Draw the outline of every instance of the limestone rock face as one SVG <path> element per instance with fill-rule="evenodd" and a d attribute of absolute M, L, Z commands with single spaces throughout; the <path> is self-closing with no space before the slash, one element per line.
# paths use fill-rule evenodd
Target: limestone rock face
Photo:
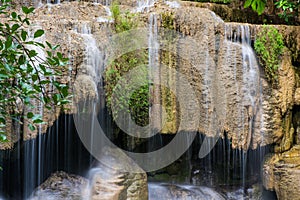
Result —
<path fill-rule="evenodd" d="M 265 163 L 264 168 L 264 184 L 265 188 L 271 190 L 275 190 L 279 200 L 292 199 L 300 199 L 299 193 L 300 189 L 300 146 L 296 145 L 290 150 L 280 155 L 274 155 L 269 158 Z"/>
<path fill-rule="evenodd" d="M 300 105 L 300 88 L 297 88 L 295 92 L 295 95 L 294 100 L 296 105 Z"/>
<path fill-rule="evenodd" d="M 300 34 L 299 27 L 276 26 L 283 34 L 291 54 L 287 53 L 283 58 L 279 74 L 279 89 L 273 90 L 264 77 L 263 73 L 254 57 L 254 52 L 249 45 L 257 32 L 262 26 L 236 23 L 226 23 L 210 10 L 183 3 L 180 8 L 172 8 L 163 3 L 159 2 L 149 9 L 149 13 L 140 13 L 139 18 L 139 25 L 143 27 L 149 27 L 149 20 L 151 15 L 157 15 L 157 27 L 175 30 L 184 37 L 177 37 L 165 47 L 172 50 L 168 53 L 160 52 L 159 58 L 160 62 L 176 70 L 186 76 L 196 95 L 196 99 L 190 99 L 190 104 L 199 104 L 200 110 L 198 127 L 185 127 L 182 131 L 198 131 L 208 136 L 213 137 L 217 135 L 223 136 L 224 130 L 232 141 L 232 147 L 247 149 L 274 143 L 280 144 L 283 138 L 291 132 L 291 125 L 282 126 L 282 118 L 287 115 L 286 122 L 291 121 L 289 117 L 294 104 L 299 104 L 298 89 L 292 62 L 297 62 L 298 58 Z M 45 5 L 36 9 L 33 19 L 34 24 L 45 30 L 47 40 L 53 43 L 61 44 L 60 51 L 70 58 L 69 70 L 64 73 L 64 80 L 71 80 L 72 90 L 79 95 L 74 95 L 74 103 L 85 100 L 87 96 L 94 98 L 100 97 L 95 90 L 102 78 L 101 74 L 107 66 L 107 59 L 110 55 L 108 50 L 110 38 L 114 33 L 113 22 L 106 7 L 94 3 L 73 1 L 75 2 L 66 2 L 56 5 Z M 182 120 L 180 108 L 175 98 L 171 98 L 161 87 L 160 102 L 169 109 L 169 120 L 162 129 L 161 133 L 177 134 L 179 125 Z M 47 123 L 39 129 L 41 133 L 45 132 L 47 127 L 51 126 L 61 111 L 57 107 L 49 111 L 44 109 L 44 119 Z M 191 91 L 181 88 L 177 78 L 167 72 L 159 76 L 166 76 L 170 84 L 176 84 L 175 95 L 188 95 Z M 124 9 L 136 10 L 134 1 L 122 2 Z M 24 139 L 34 138 L 39 132 L 32 132 L 25 128 L 24 133 Z M 76 106 L 71 104 L 69 114 L 76 112 Z M 290 149 L 289 145 L 283 145 L 282 150 Z M 167 36 L 161 39 L 168 40 Z"/>
<path fill-rule="evenodd" d="M 90 180 L 91 178 L 90 187 L 90 199 L 95 200 L 121 200 L 125 199 L 132 200 L 144 200 L 148 199 L 148 195 L 147 176 L 145 172 L 141 169 L 128 157 L 120 150 L 111 148 L 106 148 L 101 155 L 99 163 L 96 168 L 93 168 L 90 172 Z"/>
<path fill-rule="evenodd" d="M 275 187 L 274 167 L 274 164 L 279 161 L 279 156 L 275 154 L 270 154 L 265 157 L 265 159 L 263 169 L 263 183 L 264 187 L 268 190 L 274 191 Z"/>

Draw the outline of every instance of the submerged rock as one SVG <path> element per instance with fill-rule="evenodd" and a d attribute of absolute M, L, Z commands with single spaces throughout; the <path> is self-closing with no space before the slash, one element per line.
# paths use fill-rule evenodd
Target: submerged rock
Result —
<path fill-rule="evenodd" d="M 205 187 L 204 187 L 181 185 L 161 184 L 149 183 L 149 200 L 159 200 L 157 199 L 164 200 L 170 199 L 173 200 L 225 200 L 225 198 L 220 194 L 211 188 Z"/>

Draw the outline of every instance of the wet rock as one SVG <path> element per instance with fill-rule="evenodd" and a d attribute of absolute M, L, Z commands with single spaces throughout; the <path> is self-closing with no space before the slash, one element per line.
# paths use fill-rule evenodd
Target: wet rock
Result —
<path fill-rule="evenodd" d="M 180 200 L 201 200 L 205 199 L 216 200 L 224 200 L 225 198 L 220 194 L 211 188 L 205 187 L 188 186 L 182 185 L 161 184 L 149 183 L 149 200 L 165 199 Z"/>
<path fill-rule="evenodd" d="M 39 199 L 48 200 L 79 200 L 83 199 L 84 193 L 86 188 L 88 184 L 88 180 L 82 177 L 76 175 L 68 174 L 64 172 L 60 171 L 60 172 L 53 173 L 50 177 L 35 190 L 29 199 L 32 200 L 41 200 Z"/>
<path fill-rule="evenodd" d="M 295 92 L 295 94 L 294 101 L 296 105 L 300 105 L 300 88 L 297 88 Z"/>
<path fill-rule="evenodd" d="M 299 194 L 300 188 L 300 146 L 296 145 L 290 150 L 281 154 L 277 154 L 269 157 L 266 161 L 264 167 L 264 179 L 263 183 L 265 188 L 269 190 L 275 190 L 277 196 L 279 200 L 291 199 L 295 199 L 299 200 L 300 198 Z"/>
<path fill-rule="evenodd" d="M 148 199 L 147 176 L 145 172 L 131 160 L 128 156 L 124 154 L 121 150 L 107 147 L 102 152 L 99 162 L 95 168 L 91 169 L 90 174 L 90 199 L 95 200 L 121 200 L 125 199 L 132 200 L 144 200 Z"/>
<path fill-rule="evenodd" d="M 273 168 L 274 170 L 274 164 L 279 161 L 279 159 L 278 155 L 274 154 L 270 154 L 266 156 L 265 159 L 263 167 L 263 183 L 264 187 L 268 190 L 274 191 L 275 185 L 274 173 Z"/>

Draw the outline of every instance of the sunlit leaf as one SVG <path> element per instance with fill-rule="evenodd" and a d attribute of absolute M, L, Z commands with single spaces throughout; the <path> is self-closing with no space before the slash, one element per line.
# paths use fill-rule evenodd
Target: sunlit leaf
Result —
<path fill-rule="evenodd" d="M 34 33 L 34 38 L 36 38 L 40 37 L 44 34 L 44 30 L 40 29 L 38 30 Z"/>

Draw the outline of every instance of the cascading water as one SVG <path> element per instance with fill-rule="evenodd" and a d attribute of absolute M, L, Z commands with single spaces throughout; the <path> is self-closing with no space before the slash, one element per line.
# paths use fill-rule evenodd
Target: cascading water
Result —
<path fill-rule="evenodd" d="M 155 5 L 153 4 L 158 0 L 138 0 L 137 3 L 137 12 L 142 12 L 146 10 L 147 11 L 149 11 L 149 8 Z"/>
<path fill-rule="evenodd" d="M 240 145 L 238 149 L 232 149 L 232 144 L 225 134 L 225 139 L 218 142 L 215 148 L 201 163 L 202 169 L 200 168 L 198 173 L 205 171 L 207 179 L 202 180 L 193 179 L 195 184 L 199 184 L 216 185 L 216 182 L 221 182 L 220 178 L 227 182 L 218 184 L 232 185 L 235 180 L 237 188 L 241 187 L 241 196 L 235 198 L 244 198 L 247 193 L 247 188 L 251 186 L 252 179 L 259 174 L 259 166 L 253 166 L 253 163 L 261 163 L 265 151 L 268 147 L 259 149 L 255 151 L 249 150 L 255 130 L 261 132 L 264 124 L 261 121 L 263 118 L 260 107 L 262 98 L 260 82 L 260 74 L 258 64 L 255 55 L 251 46 L 250 29 L 248 25 L 232 24 L 225 24 L 225 39 L 223 42 L 223 46 L 225 54 L 222 65 L 226 67 L 230 74 L 225 80 L 230 83 L 231 91 L 226 94 L 223 98 L 227 103 L 232 102 L 236 103 L 232 105 L 236 109 L 235 122 L 236 139 Z M 200 136 L 200 144 L 204 137 Z M 215 168 L 219 165 L 222 169 Z M 233 97 L 231 94 L 235 94 Z"/>
<path fill-rule="evenodd" d="M 104 69 L 103 70 L 103 65 L 102 61 L 101 56 L 102 55 L 98 47 L 97 48 L 97 43 L 95 39 L 92 34 L 91 27 L 90 28 L 88 24 L 83 24 L 83 26 L 81 28 L 81 34 L 85 41 L 86 47 L 86 69 L 87 75 L 91 76 L 95 82 L 96 87 L 100 81 L 101 77 L 100 78 L 101 73 Z M 95 88 L 95 91 L 97 91 L 97 88 Z"/>

